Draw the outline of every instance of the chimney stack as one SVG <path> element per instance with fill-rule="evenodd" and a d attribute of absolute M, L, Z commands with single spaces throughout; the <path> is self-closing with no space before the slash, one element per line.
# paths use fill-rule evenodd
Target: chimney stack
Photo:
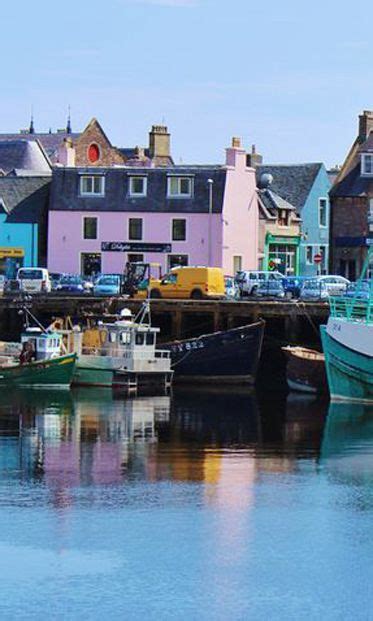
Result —
<path fill-rule="evenodd" d="M 149 153 L 151 158 L 161 157 L 162 158 L 166 158 L 170 157 L 170 135 L 166 126 L 160 125 L 153 125 L 151 130 L 149 133 Z"/>
<path fill-rule="evenodd" d="M 260 154 L 256 152 L 256 147 L 253 143 L 251 151 L 252 152 L 247 154 L 247 166 L 255 168 L 263 164 L 263 158 Z"/>
<path fill-rule="evenodd" d="M 238 168 L 245 169 L 246 167 L 246 154 L 245 150 L 241 146 L 241 139 L 237 137 L 232 137 L 232 146 L 226 149 L 226 166 L 232 167 L 238 169 Z"/>
<path fill-rule="evenodd" d="M 58 164 L 64 166 L 71 167 L 75 166 L 75 149 L 71 138 L 64 138 L 59 146 L 58 151 Z"/>
<path fill-rule="evenodd" d="M 373 111 L 365 110 L 359 117 L 359 134 L 358 138 L 360 143 L 363 143 L 368 137 L 370 133 L 373 129 Z"/>

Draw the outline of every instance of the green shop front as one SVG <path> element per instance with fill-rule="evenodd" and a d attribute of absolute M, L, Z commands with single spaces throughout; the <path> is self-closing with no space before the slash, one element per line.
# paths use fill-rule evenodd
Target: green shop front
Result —
<path fill-rule="evenodd" d="M 280 236 L 269 233 L 267 233 L 265 238 L 264 257 L 264 270 L 276 270 L 288 276 L 295 276 L 299 275 L 300 263 L 300 235 L 294 236 Z"/>

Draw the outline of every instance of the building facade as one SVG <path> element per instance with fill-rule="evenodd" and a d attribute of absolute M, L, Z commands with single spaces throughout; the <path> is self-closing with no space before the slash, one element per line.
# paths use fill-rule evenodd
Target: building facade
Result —
<path fill-rule="evenodd" d="M 367 255 L 367 240 L 369 233 L 368 219 L 373 216 L 373 111 L 364 111 L 359 117 L 358 134 L 350 150 L 330 192 L 331 210 L 331 243 L 332 247 L 330 265 L 333 272 L 354 280 L 359 276 Z"/>
<path fill-rule="evenodd" d="M 26 141 L 21 136 L 15 139 L 0 140 L 0 273 L 9 278 L 15 278 L 18 267 L 45 264 L 46 260 L 46 233 L 47 213 L 51 175 L 51 163 L 41 144 L 37 141 Z"/>
<path fill-rule="evenodd" d="M 287 240 L 285 235 L 282 241 L 282 251 L 289 268 L 289 261 L 292 261 L 291 270 L 294 265 L 295 273 L 310 277 L 322 273 L 326 273 L 328 269 L 329 245 L 329 191 L 331 187 L 331 182 L 325 167 L 323 163 L 314 163 L 294 165 L 263 165 L 259 163 L 257 167 L 257 179 L 259 187 L 262 175 L 270 175 L 272 179 L 271 191 L 293 207 L 301 222 L 300 236 L 291 236 L 292 240 Z M 321 264 L 315 263 L 314 259 L 319 253 L 322 259 Z M 272 244 L 276 240 L 270 240 Z M 276 242 L 281 243 L 281 239 Z"/>
<path fill-rule="evenodd" d="M 221 166 L 174 166 L 170 152 L 170 137 L 165 126 L 154 126 L 150 132 L 148 149 L 119 149 L 113 148 L 95 120 L 86 130 L 89 136 L 82 134 L 76 143 L 67 141 L 63 143 L 53 172 L 48 220 L 48 268 L 52 271 L 89 274 L 96 273 L 121 273 L 127 261 L 159 262 L 164 272 L 174 265 L 207 265 L 223 267 L 228 275 L 239 269 L 257 269 L 258 209 L 254 169 L 246 166 L 246 154 L 238 139 L 233 139 L 231 147 L 226 150 L 226 163 Z M 118 153 L 124 158 L 122 162 L 117 161 Z"/>
<path fill-rule="evenodd" d="M 271 188 L 272 176 L 264 173 L 260 179 L 258 192 L 259 210 L 259 270 L 276 270 L 288 276 L 295 276 L 299 274 L 300 268 L 300 260 L 301 220 L 296 211 L 295 207 L 273 192 Z"/>

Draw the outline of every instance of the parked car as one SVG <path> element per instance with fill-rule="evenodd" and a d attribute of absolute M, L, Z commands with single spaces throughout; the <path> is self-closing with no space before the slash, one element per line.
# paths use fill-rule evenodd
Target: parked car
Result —
<path fill-rule="evenodd" d="M 308 278 L 303 276 L 285 276 L 282 281 L 285 292 L 285 297 L 290 299 L 293 298 L 297 298 L 300 296 L 300 292 L 303 282 Z"/>
<path fill-rule="evenodd" d="M 346 291 L 345 295 L 350 298 L 355 298 L 359 300 L 368 300 L 371 298 L 373 290 L 373 280 L 362 280 L 349 284 Z"/>
<path fill-rule="evenodd" d="M 253 290 L 252 294 L 253 296 L 266 297 L 285 298 L 285 291 L 282 279 L 268 279 L 260 282 L 258 286 Z"/>
<path fill-rule="evenodd" d="M 47 293 L 51 291 L 51 281 L 48 270 L 46 268 L 32 267 L 27 268 L 23 267 L 18 269 L 17 278 L 20 290 L 30 293 L 38 293 L 42 292 Z"/>
<path fill-rule="evenodd" d="M 90 292 L 85 285 L 85 283 L 81 276 L 77 275 L 64 275 L 61 279 L 59 283 L 56 288 L 56 291 L 60 292 L 71 293 L 88 293 Z"/>
<path fill-rule="evenodd" d="M 277 271 L 267 271 L 245 270 L 237 272 L 235 279 L 239 287 L 240 291 L 241 297 L 245 297 L 251 295 L 255 295 L 258 288 L 268 281 L 272 281 L 276 280 L 281 281 L 284 275 Z"/>
<path fill-rule="evenodd" d="M 345 278 L 341 276 L 327 275 L 305 280 L 301 288 L 300 297 L 301 299 L 318 300 L 323 300 L 333 295 L 344 295 L 350 282 Z"/>
<path fill-rule="evenodd" d="M 226 297 L 230 299 L 239 299 L 240 297 L 240 289 L 233 276 L 224 276 Z"/>
<path fill-rule="evenodd" d="M 99 277 L 94 285 L 93 290 L 94 295 L 119 295 L 121 292 L 121 275 L 117 274 L 106 274 Z"/>
<path fill-rule="evenodd" d="M 219 299 L 225 297 L 225 285 L 223 272 L 221 268 L 201 267 L 175 267 L 166 275 L 161 280 L 151 279 L 150 284 L 150 297 L 155 298 L 169 298 L 182 299 L 189 298 L 196 299 L 211 298 Z"/>

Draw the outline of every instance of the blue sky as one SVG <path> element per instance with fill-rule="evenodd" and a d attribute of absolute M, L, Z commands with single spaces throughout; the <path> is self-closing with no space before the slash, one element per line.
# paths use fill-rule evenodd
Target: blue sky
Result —
<path fill-rule="evenodd" d="M 254 142 L 268 163 L 283 162 L 324 161 L 329 165 L 341 162 L 356 133 L 357 117 L 361 110 L 373 108 L 373 67 L 370 41 L 373 6 L 371 1 L 357 0 L 347 11 L 339 0 L 306 2 L 291 0 L 256 2 L 245 0 L 65 0 L 61 2 L 19 0 L 1 7 L 1 65 L 0 131 L 17 131 L 28 124 L 32 103 L 37 131 L 60 128 L 66 124 L 67 106 L 71 104 L 73 129 L 82 129 L 94 115 L 98 118 L 112 141 L 116 146 L 146 145 L 148 131 L 153 123 L 166 122 L 172 134 L 172 149 L 176 162 L 221 162 L 224 150 L 233 135 L 241 136 L 247 148 Z"/>

